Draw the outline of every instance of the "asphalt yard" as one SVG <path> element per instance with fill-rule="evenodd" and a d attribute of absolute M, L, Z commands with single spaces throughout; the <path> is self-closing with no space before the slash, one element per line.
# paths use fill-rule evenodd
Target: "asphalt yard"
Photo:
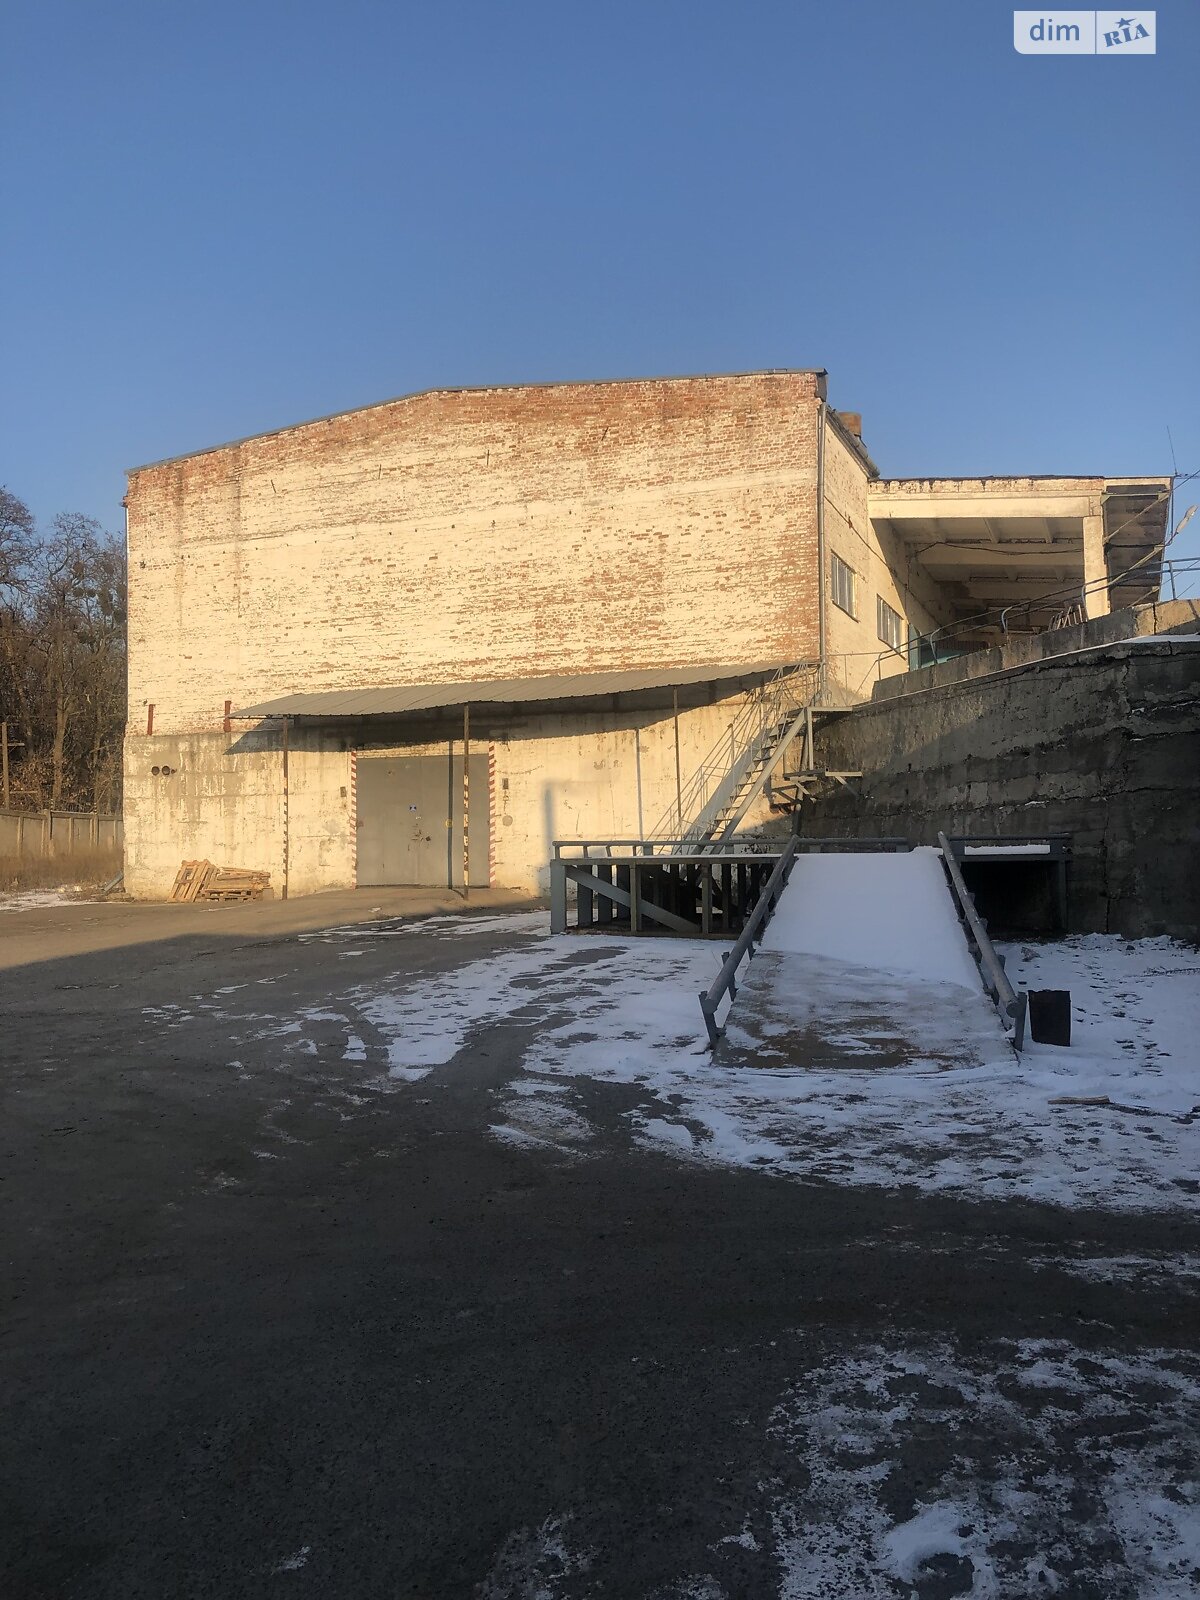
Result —
<path fill-rule="evenodd" d="M 1191 1596 L 1200 1582 L 1200 1239 L 1195 1123 L 1137 993 L 1182 994 L 1197 955 L 1156 940 L 1131 979 L 1109 1058 L 1016 1060 L 998 1037 L 963 1062 L 898 1060 L 865 1025 L 806 1065 L 735 1026 L 715 1059 L 704 1050 L 697 994 L 720 951 L 681 941 L 548 936 L 543 912 L 484 896 L 474 904 L 378 892 L 251 907 L 55 906 L 0 915 L 0 1190 L 4 1244 L 2 1593 L 7 1597 L 552 1597 L 719 1597 Z M 1084 969 L 1133 955 L 1088 944 L 1070 956 Z M 1125 1094 L 1081 1094 L 1110 1064 Z"/>

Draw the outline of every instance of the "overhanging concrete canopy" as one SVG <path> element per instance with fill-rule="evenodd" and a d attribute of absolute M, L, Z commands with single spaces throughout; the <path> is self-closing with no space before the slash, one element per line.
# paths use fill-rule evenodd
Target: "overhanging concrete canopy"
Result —
<path fill-rule="evenodd" d="M 471 705 L 537 706 L 542 712 L 560 705 L 624 706 L 631 696 L 664 696 L 669 704 L 672 691 L 721 687 L 723 694 L 735 694 L 744 679 L 746 688 L 793 662 L 774 661 L 747 664 L 708 665 L 447 683 L 428 685 L 386 686 L 344 691 L 297 692 L 248 706 L 231 714 L 238 718 L 272 717 L 358 719 L 366 717 L 395 718 Z"/>
<path fill-rule="evenodd" d="M 980 630 L 999 625 L 999 610 L 1013 608 L 1030 629 L 1045 628 L 1067 605 L 1085 603 L 1089 616 L 1157 594 L 1171 485 L 1170 478 L 1126 479 L 1047 477 L 995 477 L 968 479 L 896 479 L 875 481 L 868 492 L 871 521 L 900 539 L 963 617 L 994 609 L 997 617 Z"/>

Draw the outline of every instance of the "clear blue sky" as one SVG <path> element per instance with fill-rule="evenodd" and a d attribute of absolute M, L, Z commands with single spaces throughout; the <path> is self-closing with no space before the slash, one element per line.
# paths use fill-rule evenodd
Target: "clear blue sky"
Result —
<path fill-rule="evenodd" d="M 1158 6 L 1159 54 L 1131 60 L 1021 57 L 1012 50 L 1012 8 L 991 3 L 642 0 L 635 4 L 348 0 L 331 3 L 9 0 L 0 27 L 0 115 L 3 119 L 0 478 L 43 518 L 79 509 L 119 529 L 125 467 L 430 386 L 825 365 L 833 404 L 864 412 L 866 441 L 884 473 L 1169 472 L 1168 424 L 1181 471 L 1200 469 L 1197 119 L 1200 19 L 1194 0 Z"/>

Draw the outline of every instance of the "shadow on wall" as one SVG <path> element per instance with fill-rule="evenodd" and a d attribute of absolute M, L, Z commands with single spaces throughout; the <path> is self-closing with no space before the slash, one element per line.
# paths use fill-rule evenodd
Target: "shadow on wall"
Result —
<path fill-rule="evenodd" d="M 538 893 L 545 895 L 550 892 L 550 874 L 549 861 L 553 851 L 553 842 L 557 836 L 556 827 L 556 808 L 553 786 L 545 783 L 542 787 L 542 813 L 545 843 L 535 868 Z"/>

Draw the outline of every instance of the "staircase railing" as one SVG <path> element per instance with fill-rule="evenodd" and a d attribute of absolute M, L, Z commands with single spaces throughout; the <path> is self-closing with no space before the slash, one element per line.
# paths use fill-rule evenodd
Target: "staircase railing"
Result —
<path fill-rule="evenodd" d="M 712 832 L 723 811 L 735 805 L 744 786 L 753 781 L 753 764 L 788 730 L 816 696 L 820 681 L 819 665 L 805 664 L 781 667 L 753 692 L 727 729 L 705 755 L 682 788 L 676 804 L 670 805 L 647 835 L 648 839 L 675 837 L 681 850 L 693 849 Z"/>
<path fill-rule="evenodd" d="M 811 728 L 811 705 L 805 704 L 785 726 L 781 725 L 779 732 L 767 741 L 747 772 L 734 800 L 717 812 L 711 830 L 714 836 L 723 840 L 732 839 L 756 800 L 762 795 L 784 761 L 792 740 L 803 733 L 807 744 Z"/>

